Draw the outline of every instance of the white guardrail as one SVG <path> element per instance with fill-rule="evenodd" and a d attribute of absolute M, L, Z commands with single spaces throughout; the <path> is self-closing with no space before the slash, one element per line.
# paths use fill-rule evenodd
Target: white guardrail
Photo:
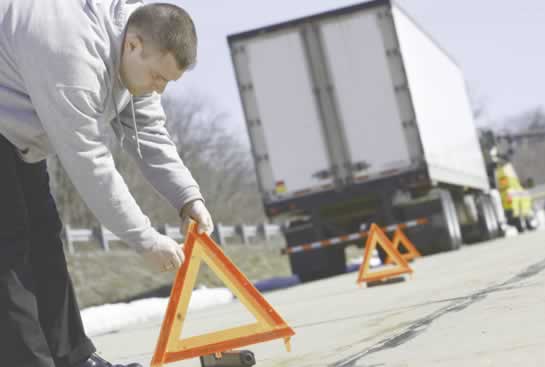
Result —
<path fill-rule="evenodd" d="M 528 190 L 528 191 L 534 200 L 541 200 L 545 199 L 545 185 L 543 184 L 541 184 L 529 189 Z"/>
<path fill-rule="evenodd" d="M 281 225 L 269 224 L 265 223 L 257 225 L 248 225 L 244 224 L 233 226 L 227 226 L 220 223 L 215 225 L 215 229 L 212 237 L 222 246 L 228 245 L 229 242 L 235 242 L 249 245 L 258 241 L 263 241 L 267 242 L 276 237 L 282 235 Z M 78 228 L 73 228 L 69 225 L 65 225 L 64 230 L 64 236 L 69 253 L 76 253 L 76 243 L 85 243 L 98 241 L 103 251 L 110 251 L 110 242 L 115 241 L 121 241 L 118 237 L 106 228 L 102 226 L 96 229 Z M 179 227 L 166 224 L 158 228 L 160 232 L 176 240 L 182 242 L 184 237 L 180 232 Z"/>

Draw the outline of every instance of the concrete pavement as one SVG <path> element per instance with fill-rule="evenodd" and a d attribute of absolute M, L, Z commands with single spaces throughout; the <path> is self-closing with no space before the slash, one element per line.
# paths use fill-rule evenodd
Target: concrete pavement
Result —
<path fill-rule="evenodd" d="M 256 355 L 258 367 L 286 367 L 329 366 L 333 367 L 478 366 L 545 366 L 545 231 L 465 247 L 458 251 L 419 259 L 412 264 L 414 276 L 400 283 L 360 289 L 355 284 L 357 273 L 349 274 L 266 294 L 267 299 L 295 330 L 296 334 L 292 339 L 292 353 L 287 353 L 281 340 L 273 341 L 248 347 Z M 157 320 L 93 339 L 104 357 L 114 362 L 137 361 L 148 366 L 158 336 L 161 320 Z M 191 336 L 251 322 L 252 318 L 237 301 L 228 305 L 190 313 L 181 336 Z M 171 366 L 200 366 L 198 359 L 166 365 Z"/>

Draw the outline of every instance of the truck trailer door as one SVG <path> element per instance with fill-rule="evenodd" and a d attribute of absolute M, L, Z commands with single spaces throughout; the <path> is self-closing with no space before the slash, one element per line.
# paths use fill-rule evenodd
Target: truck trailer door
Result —
<path fill-rule="evenodd" d="M 291 195 L 301 192 L 314 191 L 332 187 L 334 178 L 329 174 L 331 164 L 325 142 L 307 63 L 302 39 L 297 29 L 277 34 L 260 37 L 245 44 L 246 63 L 251 81 L 251 90 L 254 94 L 259 123 L 250 129 L 261 129 L 266 147 L 258 147 L 266 152 L 266 159 L 256 160 L 259 165 L 265 165 L 271 176 L 264 180 L 261 174 L 261 184 L 265 192 L 277 197 Z"/>
<path fill-rule="evenodd" d="M 347 161 L 355 181 L 372 175 L 410 166 L 411 160 L 406 134 L 400 111 L 409 107 L 401 105 L 405 100 L 396 86 L 395 76 L 400 79 L 401 68 L 392 76 L 391 65 L 384 40 L 392 37 L 385 37 L 384 32 L 394 33 L 393 27 L 388 28 L 381 24 L 380 9 L 329 18 L 320 23 L 321 36 L 331 80 L 335 91 L 339 114 L 340 127 L 344 132 L 349 155 Z"/>

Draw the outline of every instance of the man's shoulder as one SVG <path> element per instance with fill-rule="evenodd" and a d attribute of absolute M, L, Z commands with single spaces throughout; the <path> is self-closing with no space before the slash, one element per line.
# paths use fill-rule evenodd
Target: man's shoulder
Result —
<path fill-rule="evenodd" d="M 96 87 L 96 82 L 104 79 L 110 71 L 114 51 L 112 41 L 104 26 L 104 20 L 101 15 L 81 3 L 90 2 L 95 0 L 74 1 L 62 0 L 54 1 L 22 0 L 23 3 L 33 3 L 37 6 L 21 21 L 27 24 L 25 31 L 17 35 L 17 54 L 20 66 L 27 70 L 36 67 L 38 60 L 44 69 L 44 77 L 50 76 L 65 84 L 75 84 L 93 81 L 92 87 Z"/>

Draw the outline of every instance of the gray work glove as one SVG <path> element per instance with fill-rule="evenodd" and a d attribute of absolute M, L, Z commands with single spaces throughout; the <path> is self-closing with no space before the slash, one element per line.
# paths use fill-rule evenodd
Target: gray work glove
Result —
<path fill-rule="evenodd" d="M 167 271 L 175 271 L 180 267 L 184 260 L 184 255 L 182 251 L 182 246 L 169 237 L 159 234 L 157 237 L 157 242 L 142 252 L 142 255 L 147 263 L 155 270 L 164 272 Z"/>
<path fill-rule="evenodd" d="M 181 231 L 184 236 L 187 232 L 188 227 L 190 223 L 190 219 L 193 219 L 198 225 L 198 230 L 199 234 L 206 233 L 209 235 L 214 231 L 214 225 L 211 216 L 209 212 L 205 206 L 202 200 L 198 199 L 190 202 L 183 207 L 180 213 L 181 221 Z"/>

